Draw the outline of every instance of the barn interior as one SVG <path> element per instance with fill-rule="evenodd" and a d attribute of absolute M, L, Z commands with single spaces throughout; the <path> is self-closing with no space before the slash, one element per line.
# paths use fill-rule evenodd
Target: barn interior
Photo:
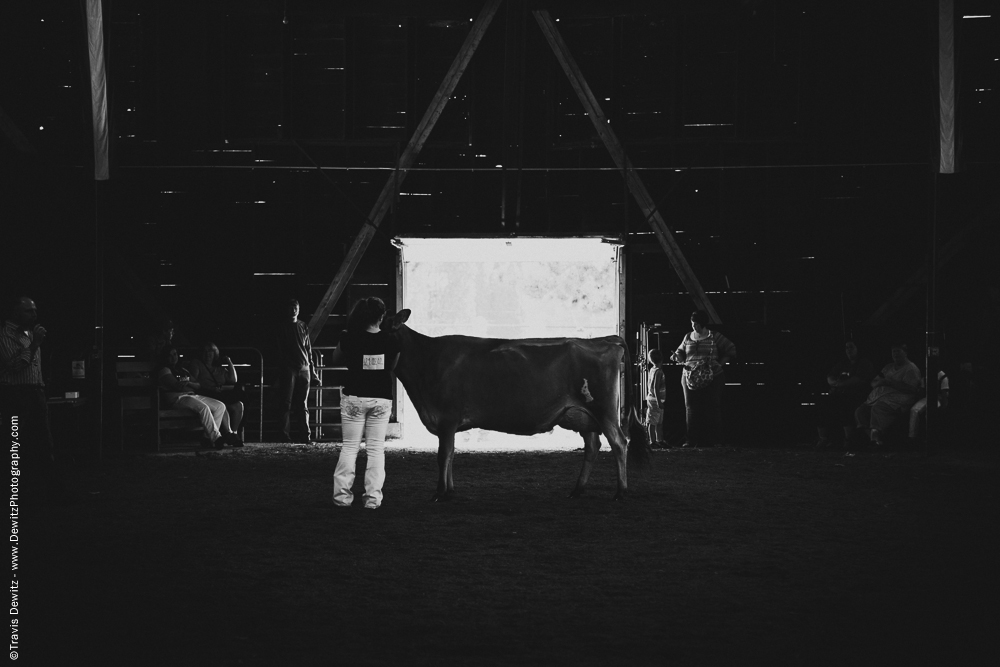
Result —
<path fill-rule="evenodd" d="M 141 446 L 118 437 L 116 361 L 145 354 L 149 337 L 169 318 L 182 347 L 213 339 L 222 349 L 246 349 L 259 395 L 254 441 L 273 438 L 275 417 L 267 394 L 274 358 L 273 329 L 288 298 L 298 298 L 319 348 L 335 346 L 351 302 L 370 294 L 400 306 L 400 239 L 551 240 L 595 239 L 620 251 L 624 276 L 620 331 L 638 359 L 645 346 L 675 349 L 695 308 L 711 307 L 717 327 L 738 346 L 738 361 L 728 369 L 724 405 L 727 441 L 748 444 L 803 443 L 813 436 L 815 398 L 846 340 L 855 340 L 877 367 L 889 362 L 889 339 L 907 340 L 912 360 L 952 369 L 968 361 L 983 378 L 995 372 L 999 289 L 995 269 L 1000 162 L 1000 15 L 988 0 L 904 0 L 801 3 L 776 0 L 711 0 L 696 3 L 655 0 L 344 0 L 230 0 L 208 3 L 104 0 L 72 3 L 17 3 L 5 9 L 1 41 L 7 65 L 0 102 L 4 293 L 31 295 L 48 330 L 42 366 L 51 397 L 77 391 L 86 404 L 57 419 L 83 421 L 77 432 L 99 457 Z M 679 391 L 672 393 L 674 421 L 682 420 Z"/>

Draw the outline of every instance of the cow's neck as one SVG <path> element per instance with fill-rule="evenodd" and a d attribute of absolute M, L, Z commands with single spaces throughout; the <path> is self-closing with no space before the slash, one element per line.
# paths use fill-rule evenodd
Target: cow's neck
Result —
<path fill-rule="evenodd" d="M 416 362 L 422 357 L 426 356 L 429 350 L 428 348 L 431 338 L 404 326 L 397 331 L 397 339 L 400 345 L 400 358 L 395 370 L 397 377 L 409 391 L 419 380 Z"/>

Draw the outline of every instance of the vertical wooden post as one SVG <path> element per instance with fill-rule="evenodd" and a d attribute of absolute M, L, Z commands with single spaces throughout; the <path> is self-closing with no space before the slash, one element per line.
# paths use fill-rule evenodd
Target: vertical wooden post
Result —
<path fill-rule="evenodd" d="M 950 174 L 955 172 L 956 164 L 955 136 L 956 124 L 955 79 L 955 59 L 954 0 L 939 0 L 938 25 L 938 47 L 939 129 L 940 141 L 939 166 L 938 173 Z"/>
<path fill-rule="evenodd" d="M 938 265 L 937 236 L 937 220 L 939 212 L 941 179 L 947 174 L 954 174 L 956 170 L 956 153 L 955 140 L 956 122 L 955 79 L 955 13 L 954 0 L 938 0 L 938 51 L 939 123 L 940 145 L 938 170 L 933 176 L 933 202 L 927 242 L 926 329 L 925 347 L 926 351 L 925 377 L 926 393 L 926 447 L 930 449 L 934 445 L 937 422 L 937 405 L 939 389 L 937 375 L 939 367 L 939 344 L 937 328 L 937 302 L 936 285 Z"/>
<path fill-rule="evenodd" d="M 109 177 L 109 136 L 106 69 L 105 64 L 102 0 L 86 0 L 87 37 L 91 90 L 93 138 L 94 147 L 95 211 L 95 337 L 92 358 L 92 366 L 96 375 L 94 382 L 96 393 L 96 426 L 95 431 L 98 459 L 103 454 L 104 375 L 104 245 L 103 232 L 107 206 L 106 193 Z"/>

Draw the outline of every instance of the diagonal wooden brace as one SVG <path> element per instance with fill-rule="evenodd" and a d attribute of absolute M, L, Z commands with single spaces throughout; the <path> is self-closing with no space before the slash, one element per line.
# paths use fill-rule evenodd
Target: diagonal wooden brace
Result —
<path fill-rule="evenodd" d="M 389 178 L 372 210 L 308 324 L 310 339 L 315 341 L 357 267 L 367 247 L 390 207 L 399 187 L 423 146 L 446 105 L 499 7 L 501 0 L 488 0 L 475 21 L 467 37 L 404 151 L 400 155 L 397 169 Z"/>
<path fill-rule="evenodd" d="M 676 273 L 698 307 L 706 311 L 714 324 L 722 322 L 702 288 L 698 280 L 668 228 L 653 199 L 632 166 L 619 140 L 612 130 L 605 115 L 547 11 L 538 10 L 533 12 L 535 18 L 593 124 L 618 168 L 624 172 L 627 184 Z"/>

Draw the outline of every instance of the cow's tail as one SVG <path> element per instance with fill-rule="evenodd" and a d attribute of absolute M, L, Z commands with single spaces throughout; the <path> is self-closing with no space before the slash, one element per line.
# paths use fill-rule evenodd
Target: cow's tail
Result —
<path fill-rule="evenodd" d="M 623 399 L 623 413 L 621 417 L 621 422 L 625 427 L 629 443 L 627 451 L 627 463 L 637 469 L 642 469 L 651 462 L 651 446 L 647 438 L 646 432 L 636 411 L 632 395 L 633 390 L 630 353 L 627 342 L 622 338 L 622 346 L 624 350 L 625 378 L 625 384 L 626 390 Z"/>

